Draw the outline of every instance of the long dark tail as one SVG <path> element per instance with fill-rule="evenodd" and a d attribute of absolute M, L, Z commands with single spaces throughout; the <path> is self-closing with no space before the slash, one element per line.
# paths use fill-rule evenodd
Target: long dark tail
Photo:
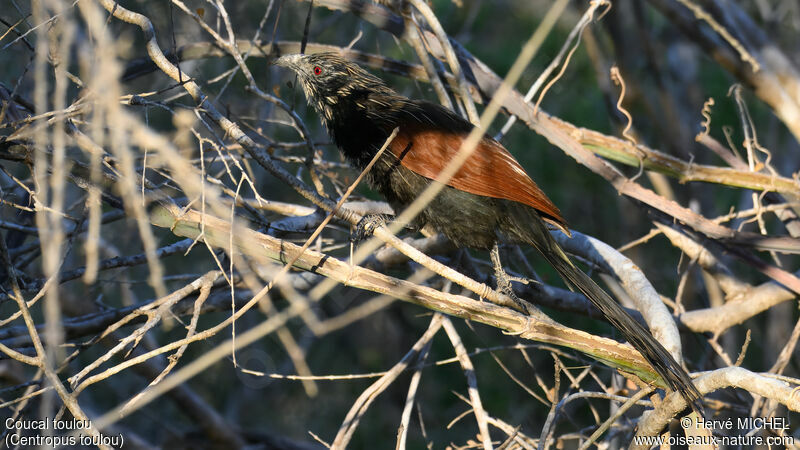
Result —
<path fill-rule="evenodd" d="M 700 415 L 702 410 L 700 399 L 701 395 L 688 375 L 663 346 L 638 322 L 634 319 L 615 301 L 587 275 L 573 264 L 551 235 L 544 224 L 539 220 L 531 227 L 534 237 L 530 242 L 548 261 L 568 285 L 584 294 L 592 303 L 624 336 L 641 354 L 664 380 L 672 390 L 679 392 L 691 407 Z"/>

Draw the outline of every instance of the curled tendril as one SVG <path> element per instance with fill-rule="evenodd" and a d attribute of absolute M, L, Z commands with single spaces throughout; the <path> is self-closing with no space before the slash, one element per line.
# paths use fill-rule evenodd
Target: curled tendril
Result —
<path fill-rule="evenodd" d="M 705 137 L 709 135 L 710 130 L 711 118 L 711 107 L 714 106 L 715 102 L 713 97 L 709 97 L 709 98 L 703 105 L 701 113 L 704 119 L 701 123 L 703 130 L 695 136 L 695 140 L 699 142 Z"/>

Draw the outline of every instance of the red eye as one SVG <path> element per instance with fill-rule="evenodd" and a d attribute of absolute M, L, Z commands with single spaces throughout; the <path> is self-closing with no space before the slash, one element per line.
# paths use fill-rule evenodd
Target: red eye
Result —
<path fill-rule="evenodd" d="M 314 74 L 316 75 L 320 75 L 322 72 L 322 68 L 318 66 L 315 66 L 313 69 Z"/>

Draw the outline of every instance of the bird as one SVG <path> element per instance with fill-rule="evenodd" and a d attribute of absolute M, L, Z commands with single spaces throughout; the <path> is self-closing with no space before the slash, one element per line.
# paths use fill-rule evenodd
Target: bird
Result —
<path fill-rule="evenodd" d="M 569 229 L 560 211 L 528 175 L 521 165 L 501 143 L 484 135 L 474 151 L 438 194 L 419 214 L 411 225 L 416 228 L 429 227 L 443 234 L 457 246 L 491 251 L 495 267 L 499 266 L 498 243 L 526 244 L 535 248 L 558 273 L 568 286 L 581 292 L 647 361 L 671 390 L 678 392 L 695 411 L 701 411 L 700 394 L 687 373 L 658 341 L 587 275 L 571 261 L 550 233 L 552 227 L 569 235 Z M 397 127 L 397 134 L 365 177 L 369 185 L 382 194 L 395 211 L 401 211 L 431 184 L 457 153 L 474 125 L 443 106 L 424 100 L 412 99 L 398 93 L 379 78 L 335 52 L 285 55 L 275 59 L 272 64 L 293 70 L 310 106 L 315 109 L 333 141 L 350 164 L 363 171 Z"/>

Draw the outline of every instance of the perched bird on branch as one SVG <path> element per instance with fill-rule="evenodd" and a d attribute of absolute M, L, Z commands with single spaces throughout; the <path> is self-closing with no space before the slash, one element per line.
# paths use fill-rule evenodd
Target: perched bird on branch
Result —
<path fill-rule="evenodd" d="M 503 146 L 490 137 L 483 137 L 475 150 L 436 197 L 415 219 L 415 227 L 429 226 L 442 233 L 458 246 L 492 250 L 492 258 L 497 270 L 498 286 L 511 295 L 509 281 L 499 267 L 498 243 L 506 242 L 532 245 L 556 270 L 568 285 L 584 294 L 644 357 L 672 390 L 677 390 L 694 409 L 699 410 L 700 395 L 688 375 L 656 339 L 590 278 L 573 264 L 551 235 L 548 225 L 569 234 L 566 223 L 558 209 Z M 442 106 L 426 101 L 409 99 L 392 90 L 381 80 L 334 53 L 308 55 L 286 55 L 273 63 L 291 69 L 296 73 L 308 101 L 319 113 L 333 140 L 347 159 L 358 169 L 364 169 L 396 127 L 400 131 L 366 177 L 370 185 L 381 193 L 397 212 L 403 210 L 436 178 L 458 152 L 462 143 L 473 128 L 472 124 Z"/>

